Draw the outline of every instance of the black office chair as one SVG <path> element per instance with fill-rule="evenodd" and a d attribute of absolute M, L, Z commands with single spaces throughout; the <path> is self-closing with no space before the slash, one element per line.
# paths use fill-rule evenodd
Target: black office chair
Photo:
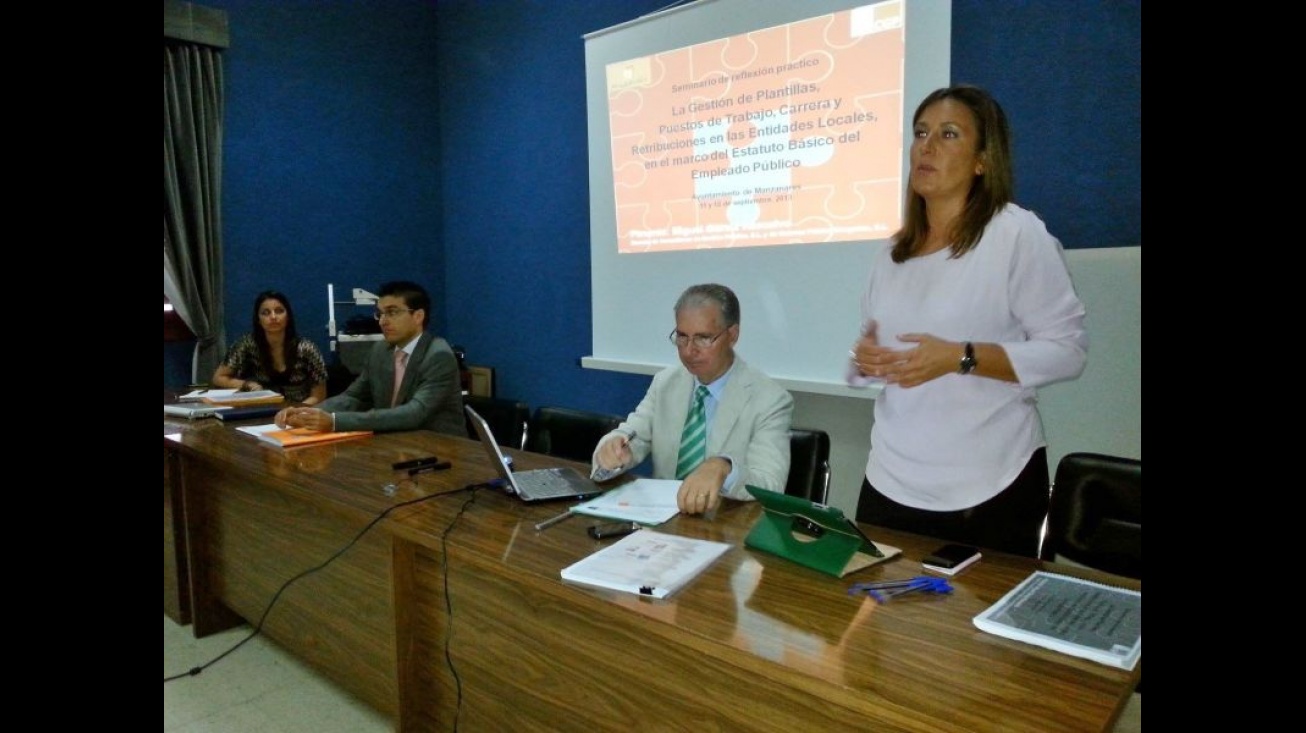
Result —
<path fill-rule="evenodd" d="M 536 409 L 531 419 L 526 450 L 588 463 L 600 439 L 619 425 L 624 420 L 622 416 L 563 407 L 543 406 Z"/>
<path fill-rule="evenodd" d="M 469 405 L 485 419 L 499 444 L 504 447 L 523 449 L 526 443 L 530 409 L 527 403 L 508 399 L 474 395 L 463 395 L 464 404 Z M 466 420 L 466 427 L 469 438 L 479 440 L 468 416 Z"/>
<path fill-rule="evenodd" d="M 1053 561 L 1059 556 L 1081 565 L 1136 579 L 1142 579 L 1141 536 L 1141 460 L 1091 453 L 1080 452 L 1067 454 L 1059 461 L 1054 478 L 1046 532 L 1040 552 L 1040 558 Z"/>
<path fill-rule="evenodd" d="M 827 503 L 830 480 L 830 439 L 825 431 L 812 429 L 792 428 L 790 432 L 791 459 L 789 473 L 785 488 L 785 493 L 823 504 Z"/>

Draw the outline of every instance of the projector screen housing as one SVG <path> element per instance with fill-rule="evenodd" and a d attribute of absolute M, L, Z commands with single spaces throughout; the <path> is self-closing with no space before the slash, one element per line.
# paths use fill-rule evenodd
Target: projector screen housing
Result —
<path fill-rule="evenodd" d="M 951 5 L 945 0 L 754 2 L 746 0 L 701 0 L 590 34 L 585 37 L 589 139 L 593 355 L 581 359 L 585 367 L 649 374 L 677 360 L 666 335 L 674 325 L 672 307 L 681 290 L 694 283 L 718 282 L 733 288 L 741 300 L 740 355 L 791 389 L 870 397 L 873 392 L 847 389 L 842 378 L 848 348 L 858 335 L 860 300 L 873 250 L 899 227 L 907 157 L 906 117 L 927 93 L 949 83 Z"/>

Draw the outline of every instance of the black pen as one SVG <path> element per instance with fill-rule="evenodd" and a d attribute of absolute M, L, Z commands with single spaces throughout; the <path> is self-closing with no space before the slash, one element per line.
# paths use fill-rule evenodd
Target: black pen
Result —
<path fill-rule="evenodd" d="M 408 476 L 414 476 L 423 473 L 432 472 L 451 468 L 451 461 L 442 461 L 440 462 L 422 465 L 408 470 Z"/>
<path fill-rule="evenodd" d="M 395 471 L 421 467 L 427 465 L 436 464 L 440 462 L 439 458 L 435 456 L 430 456 L 421 458 L 396 462 L 391 466 Z"/>

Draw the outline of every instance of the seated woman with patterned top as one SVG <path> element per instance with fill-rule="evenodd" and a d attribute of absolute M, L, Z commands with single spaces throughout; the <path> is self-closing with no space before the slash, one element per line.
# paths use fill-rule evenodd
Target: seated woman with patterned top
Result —
<path fill-rule="evenodd" d="M 311 406 L 327 398 L 327 369 L 321 353 L 313 342 L 298 335 L 290 302 L 284 294 L 269 290 L 258 294 L 254 301 L 251 333 L 242 336 L 231 347 L 223 363 L 218 366 L 211 380 L 214 387 L 250 391 L 267 389 L 282 393 L 289 402 Z"/>

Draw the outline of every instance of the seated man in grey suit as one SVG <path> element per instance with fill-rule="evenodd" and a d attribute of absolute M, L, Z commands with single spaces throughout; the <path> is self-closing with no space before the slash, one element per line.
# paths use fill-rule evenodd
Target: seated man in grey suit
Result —
<path fill-rule="evenodd" d="M 600 440 L 593 454 L 592 478 L 603 481 L 639 465 L 652 452 L 653 478 L 683 479 L 677 498 L 680 512 L 713 516 L 722 496 L 749 501 L 746 484 L 783 493 L 790 463 L 789 431 L 794 401 L 788 391 L 767 376 L 749 367 L 733 350 L 740 334 L 740 304 L 734 292 L 720 284 L 703 284 L 689 287 L 678 299 L 674 307 L 676 326 L 669 338 L 677 349 L 681 365 L 667 368 L 655 375 L 645 397 L 621 425 Z M 696 407 L 701 393 L 702 411 Z"/>
<path fill-rule="evenodd" d="M 377 432 L 427 429 L 462 437 L 467 436 L 463 411 L 460 373 L 455 355 L 447 341 L 424 332 L 430 311 L 430 297 L 423 287 L 407 280 L 384 283 L 378 291 L 376 318 L 380 322 L 384 340 L 374 346 L 361 373 L 342 393 L 328 398 L 312 407 L 293 407 L 280 411 L 275 419 L 277 425 L 285 427 L 305 427 L 321 431 L 373 430 Z M 396 380 L 396 372 L 402 372 L 401 380 Z"/>

